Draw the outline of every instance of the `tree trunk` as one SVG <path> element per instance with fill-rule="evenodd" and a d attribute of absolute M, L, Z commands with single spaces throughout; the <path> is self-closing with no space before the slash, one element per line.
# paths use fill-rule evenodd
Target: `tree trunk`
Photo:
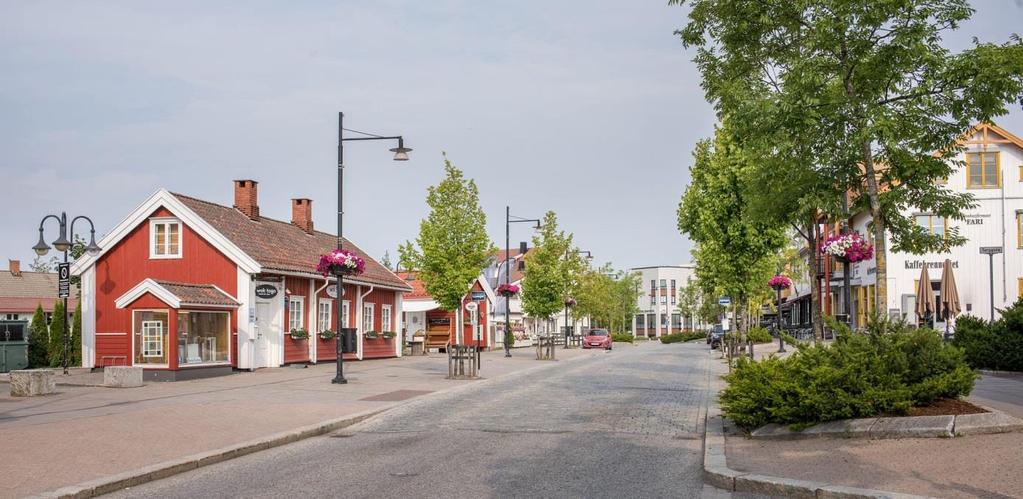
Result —
<path fill-rule="evenodd" d="M 869 311 L 882 316 L 887 316 L 887 263 L 886 252 L 885 223 L 879 201 L 878 186 L 872 152 L 869 141 L 864 140 L 861 145 L 873 226 L 875 245 L 874 250 L 876 266 L 875 281 L 875 311 Z"/>

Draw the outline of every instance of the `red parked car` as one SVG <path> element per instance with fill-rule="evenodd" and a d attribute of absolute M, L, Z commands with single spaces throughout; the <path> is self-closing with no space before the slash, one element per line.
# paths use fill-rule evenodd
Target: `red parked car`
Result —
<path fill-rule="evenodd" d="M 612 350 L 613 346 L 613 340 L 609 332 L 605 329 L 592 329 L 587 332 L 582 341 L 582 348 L 586 349 L 595 348 L 602 348 L 606 350 Z"/>

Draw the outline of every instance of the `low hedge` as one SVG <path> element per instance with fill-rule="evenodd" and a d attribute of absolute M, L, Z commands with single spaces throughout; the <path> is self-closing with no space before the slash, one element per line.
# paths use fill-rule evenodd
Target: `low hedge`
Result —
<path fill-rule="evenodd" d="M 956 328 L 952 343 L 964 351 L 967 361 L 973 368 L 1012 371 L 1023 371 L 1023 299 L 1002 311 L 1002 317 L 992 323 L 972 316 L 963 316 L 956 321 Z"/>
<path fill-rule="evenodd" d="M 706 337 L 706 332 L 681 332 L 661 336 L 660 341 L 664 344 L 682 342 L 686 342 L 698 339 L 702 339 Z"/>
<path fill-rule="evenodd" d="M 882 322 L 868 326 L 868 334 L 840 333 L 835 343 L 829 346 L 804 345 L 788 358 L 769 357 L 758 363 L 742 357 L 726 379 L 730 385 L 720 395 L 725 415 L 744 428 L 754 428 L 770 423 L 786 424 L 796 429 L 831 420 L 876 416 L 880 414 L 905 414 L 910 407 L 927 405 L 940 398 L 956 398 L 970 394 L 977 374 L 967 364 L 962 350 L 943 342 L 939 333 L 930 329 L 911 329 L 904 324 Z"/>
<path fill-rule="evenodd" d="M 612 341 L 615 342 L 633 343 L 634 339 L 634 336 L 628 333 L 612 333 Z"/>
<path fill-rule="evenodd" d="M 749 330 L 747 334 L 747 338 L 755 343 L 765 343 L 772 342 L 773 338 L 767 328 L 761 327 L 754 327 Z"/>

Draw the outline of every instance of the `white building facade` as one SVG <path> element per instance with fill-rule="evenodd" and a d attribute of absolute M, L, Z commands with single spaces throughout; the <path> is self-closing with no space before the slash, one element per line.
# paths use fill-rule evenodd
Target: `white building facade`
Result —
<path fill-rule="evenodd" d="M 888 251 L 888 284 L 887 310 L 889 317 L 900 317 L 914 324 L 920 321 L 915 312 L 917 287 L 923 266 L 927 266 L 932 288 L 935 292 L 940 313 L 939 285 L 943 262 L 948 258 L 953 267 L 963 313 L 990 320 L 994 305 L 994 319 L 1000 316 L 999 310 L 1013 304 L 1023 293 L 1023 140 L 1007 131 L 994 125 L 978 125 L 975 132 L 963 141 L 967 151 L 958 158 L 966 164 L 947 179 L 945 186 L 956 193 L 971 193 L 974 197 L 976 206 L 964 213 L 965 220 L 945 219 L 926 212 L 916 211 L 905 213 L 915 219 L 918 225 L 935 234 L 945 234 L 954 227 L 967 242 L 946 252 L 917 255 Z M 862 326 L 874 304 L 876 285 L 876 261 L 872 259 L 851 265 L 852 311 L 854 324 Z M 851 220 L 851 228 L 870 239 L 870 213 L 860 213 Z M 1000 247 L 1003 251 L 992 258 L 980 252 L 981 247 Z M 939 320 L 932 325 L 939 329 L 945 329 L 945 323 Z"/>
<path fill-rule="evenodd" d="M 679 308 L 679 293 L 690 281 L 695 280 L 695 264 L 684 264 L 671 266 L 634 267 L 629 271 L 641 275 L 640 293 L 637 302 L 638 310 L 633 319 L 633 333 L 638 336 L 657 337 L 694 328 L 694 318 L 685 316 Z"/>

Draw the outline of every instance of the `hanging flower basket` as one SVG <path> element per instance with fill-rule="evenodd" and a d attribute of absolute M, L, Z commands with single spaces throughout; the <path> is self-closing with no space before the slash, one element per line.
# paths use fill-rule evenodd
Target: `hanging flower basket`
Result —
<path fill-rule="evenodd" d="M 778 274 L 772 277 L 769 281 L 769 285 L 772 289 L 779 290 L 789 289 L 792 285 L 792 280 L 787 276 Z"/>
<path fill-rule="evenodd" d="M 861 238 L 859 234 L 855 232 L 849 232 L 851 233 L 834 235 L 826 239 L 821 248 L 822 253 L 834 257 L 842 262 L 854 263 L 871 259 L 874 255 L 874 248 Z"/>
<path fill-rule="evenodd" d="M 336 334 L 331 330 L 325 330 L 319 332 L 319 337 L 323 340 L 330 340 L 336 337 Z"/>
<path fill-rule="evenodd" d="M 385 339 L 391 339 L 395 337 L 397 333 L 390 331 L 385 331 L 381 333 L 381 337 Z"/>
<path fill-rule="evenodd" d="M 309 338 L 309 332 L 303 328 L 298 328 L 296 329 L 292 329 L 289 334 L 292 340 L 301 340 Z"/>
<path fill-rule="evenodd" d="M 332 252 L 321 256 L 316 270 L 325 277 L 339 274 L 345 276 L 359 275 L 363 273 L 365 269 L 365 260 L 353 252 L 345 250 L 333 250 Z"/>
<path fill-rule="evenodd" d="M 375 339 L 379 337 L 379 333 L 376 331 L 369 331 L 364 334 L 365 338 L 370 339 Z"/>
<path fill-rule="evenodd" d="M 505 297 L 512 297 L 516 295 L 520 292 L 520 286 L 513 284 L 501 284 L 497 289 L 497 293 Z"/>
<path fill-rule="evenodd" d="M 570 308 L 575 306 L 578 302 L 573 298 L 567 298 L 565 301 L 565 306 Z"/>

